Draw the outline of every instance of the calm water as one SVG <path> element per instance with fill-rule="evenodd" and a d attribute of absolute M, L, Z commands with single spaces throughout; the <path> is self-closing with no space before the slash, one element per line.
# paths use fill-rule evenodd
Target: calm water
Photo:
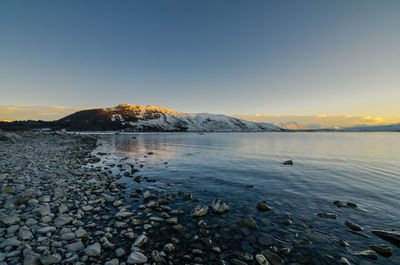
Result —
<path fill-rule="evenodd" d="M 231 205 L 231 211 L 217 221 L 231 227 L 233 231 L 243 227 L 237 223 L 243 216 L 252 215 L 260 226 L 260 232 L 251 232 L 255 237 L 270 236 L 279 242 L 291 243 L 292 247 L 305 255 L 313 254 L 316 259 L 299 258 L 301 263 L 314 264 L 320 263 L 327 264 L 332 262 L 322 257 L 326 254 L 332 255 L 336 260 L 344 255 L 356 264 L 400 264 L 399 249 L 393 246 L 393 256 L 389 258 L 380 257 L 376 261 L 351 255 L 354 251 L 367 250 L 371 244 L 390 244 L 372 235 L 369 231 L 373 229 L 400 230 L 400 133 L 207 133 L 203 135 L 195 133 L 163 133 L 161 134 L 134 134 L 105 136 L 97 151 L 110 153 L 105 163 L 131 162 L 137 168 L 142 164 L 140 174 L 157 180 L 157 182 L 144 184 L 146 189 L 167 194 L 180 191 L 191 193 L 201 204 L 208 205 L 217 197 Z M 363 232 L 371 238 L 365 238 L 351 233 L 343 223 L 347 220 L 353 220 L 364 228 Z M 360 211 L 349 208 L 338 208 L 332 203 L 336 200 L 355 202 L 366 211 Z M 267 201 L 273 209 L 267 212 L 258 212 L 255 206 L 260 201 Z M 338 214 L 338 220 L 323 219 L 314 215 L 319 212 L 330 212 Z M 130 187 L 129 193 L 138 187 L 130 178 L 122 178 Z M 345 249 L 336 242 L 342 238 L 351 244 L 351 248 Z M 195 202 L 181 203 L 176 202 L 177 206 L 191 208 Z M 294 166 L 283 166 L 282 162 L 289 159 L 294 161 Z M 288 227 L 281 224 L 289 218 L 294 223 Z M 303 239 L 307 239 L 311 244 L 298 243 Z M 288 261 L 296 261 L 296 256 L 288 257 Z M 147 156 L 148 151 L 155 153 Z M 119 174 L 116 167 L 114 173 Z M 244 248 L 239 243 L 238 248 Z"/>

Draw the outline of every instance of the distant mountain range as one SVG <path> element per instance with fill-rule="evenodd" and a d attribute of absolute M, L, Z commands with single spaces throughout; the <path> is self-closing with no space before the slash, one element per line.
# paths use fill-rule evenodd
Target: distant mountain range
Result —
<path fill-rule="evenodd" d="M 257 123 L 223 115 L 203 113 L 197 114 L 188 114 L 179 112 L 165 108 L 154 106 L 146 106 L 123 104 L 110 108 L 103 108 L 78 111 L 59 120 L 50 122 L 40 121 L 26 121 L 6 122 L 0 123 L 0 128 L 16 130 L 23 129 L 42 129 L 46 128 L 58 130 L 64 129 L 70 131 L 114 131 L 145 132 L 153 131 L 162 132 L 253 132 L 276 131 L 281 131 L 280 127 L 267 123 Z"/>
<path fill-rule="evenodd" d="M 0 129 L 9 130 L 48 129 L 54 130 L 81 131 L 116 131 L 139 132 L 249 132 L 294 131 L 334 131 L 353 132 L 386 131 L 400 131 L 400 124 L 377 126 L 362 126 L 337 129 L 310 129 L 303 125 L 296 122 L 273 123 L 275 124 L 248 121 L 224 115 L 203 113 L 195 114 L 191 114 L 179 112 L 170 109 L 154 106 L 145 106 L 137 105 L 121 104 L 112 108 L 105 108 L 82 110 L 55 121 L 16 121 L 12 122 L 6 121 L 0 122 Z"/>

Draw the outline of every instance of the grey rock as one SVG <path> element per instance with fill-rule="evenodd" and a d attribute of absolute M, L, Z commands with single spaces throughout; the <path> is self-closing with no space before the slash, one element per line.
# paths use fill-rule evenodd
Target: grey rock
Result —
<path fill-rule="evenodd" d="M 68 249 L 68 250 L 73 252 L 77 252 L 81 251 L 84 247 L 83 243 L 80 241 L 79 241 L 66 245 L 66 249 Z"/>
<path fill-rule="evenodd" d="M 19 246 L 23 243 L 17 239 L 17 237 L 6 238 L 0 245 L 0 248 L 3 248 L 11 246 L 15 247 L 18 246 Z"/>
<path fill-rule="evenodd" d="M 40 260 L 43 265 L 57 264 L 61 262 L 61 255 L 57 254 L 52 254 L 54 255 L 42 256 L 41 255 Z"/>
<path fill-rule="evenodd" d="M 100 243 L 95 243 L 93 244 L 88 246 L 85 250 L 85 254 L 89 256 L 96 256 L 100 255 L 101 251 L 101 247 Z"/>
<path fill-rule="evenodd" d="M 137 238 L 133 244 L 134 247 L 139 247 L 139 248 L 147 242 L 148 240 L 147 236 L 146 236 L 143 234 L 141 235 Z"/>
<path fill-rule="evenodd" d="M 0 216 L 0 224 L 5 225 L 12 225 L 19 222 L 20 220 L 20 218 L 15 214 L 11 214 L 7 215 L 4 215 Z"/>
<path fill-rule="evenodd" d="M 193 210 L 192 208 L 191 215 L 194 217 L 201 217 L 207 215 L 209 208 L 206 206 L 196 206 Z"/>
<path fill-rule="evenodd" d="M 256 262 L 257 260 L 258 264 L 263 265 L 269 265 L 269 264 L 268 260 L 263 256 L 265 255 L 259 254 L 258 254 L 254 257 L 256 257 Z"/>
<path fill-rule="evenodd" d="M 130 264 L 139 264 L 146 263 L 147 261 L 147 257 L 141 253 L 139 252 L 132 252 L 129 256 L 127 260 L 127 263 Z"/>
<path fill-rule="evenodd" d="M 71 216 L 64 214 L 62 214 L 58 216 L 54 221 L 55 227 L 56 225 L 58 227 L 63 226 L 72 222 L 73 218 Z"/>
<path fill-rule="evenodd" d="M 116 258 L 113 259 L 104 263 L 104 265 L 119 265 L 119 260 Z"/>

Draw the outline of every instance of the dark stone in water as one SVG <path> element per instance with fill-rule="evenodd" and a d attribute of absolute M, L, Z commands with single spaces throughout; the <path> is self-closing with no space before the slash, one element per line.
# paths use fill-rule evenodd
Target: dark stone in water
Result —
<path fill-rule="evenodd" d="M 293 161 L 291 160 L 286 160 L 288 161 L 284 161 L 283 164 L 284 165 L 293 165 Z"/>
<path fill-rule="evenodd" d="M 393 244 L 399 248 L 400 248 L 400 232 L 398 231 L 394 231 L 376 230 L 372 230 L 371 232 L 377 236 Z"/>
<path fill-rule="evenodd" d="M 384 257 L 390 257 L 392 254 L 392 248 L 390 246 L 384 245 L 372 245 L 369 247 L 379 254 Z"/>
<path fill-rule="evenodd" d="M 337 200 L 333 202 L 333 204 L 340 208 L 343 207 L 348 207 L 342 202 Z"/>
<path fill-rule="evenodd" d="M 351 221 L 346 221 L 345 224 L 347 227 L 355 231 L 361 231 L 362 229 L 363 228 L 359 225 Z"/>
<path fill-rule="evenodd" d="M 254 221 L 252 217 L 248 216 L 246 217 L 240 222 L 250 228 L 255 230 L 259 230 L 259 228 L 255 221 Z"/>
<path fill-rule="evenodd" d="M 317 216 L 322 218 L 331 219 L 337 219 L 337 215 L 335 213 L 331 213 L 321 212 L 323 213 L 318 213 Z"/>
<path fill-rule="evenodd" d="M 261 211 L 267 211 L 271 209 L 269 205 L 268 206 L 267 202 L 261 202 L 263 203 L 258 203 L 257 205 L 257 209 Z"/>
<path fill-rule="evenodd" d="M 255 250 L 250 244 L 248 241 L 243 241 L 241 244 L 241 249 L 246 252 L 253 253 L 255 252 Z"/>

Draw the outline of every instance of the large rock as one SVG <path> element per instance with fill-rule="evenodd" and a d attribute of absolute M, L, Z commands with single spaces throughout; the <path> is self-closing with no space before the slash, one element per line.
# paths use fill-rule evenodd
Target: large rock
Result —
<path fill-rule="evenodd" d="M 16 238 L 18 237 L 10 237 L 12 238 L 8 238 L 5 240 L 0 244 L 0 248 L 4 248 L 10 246 L 17 247 L 15 246 L 19 246 L 23 243 Z"/>
<path fill-rule="evenodd" d="M 212 211 L 217 214 L 223 214 L 229 211 L 230 209 L 230 207 L 225 203 L 218 199 L 215 199 L 212 204 L 211 207 L 212 207 Z"/>
<path fill-rule="evenodd" d="M 85 250 L 85 254 L 89 256 L 96 256 L 100 255 L 101 251 L 101 247 L 100 243 L 94 243 L 96 244 L 89 245 Z"/>
<path fill-rule="evenodd" d="M 127 260 L 127 263 L 130 264 L 139 264 L 146 263 L 147 261 L 147 257 L 141 253 L 139 252 L 132 252 L 129 256 Z"/>
<path fill-rule="evenodd" d="M 0 224 L 3 225 L 12 225 L 20 221 L 20 218 L 15 214 L 8 214 L 10 215 L 6 215 L 0 216 Z"/>
<path fill-rule="evenodd" d="M 143 234 L 141 235 L 137 238 L 133 244 L 134 247 L 139 247 L 139 248 L 143 245 L 148 241 L 148 238 Z"/>
<path fill-rule="evenodd" d="M 64 214 L 62 214 L 58 216 L 54 221 L 55 226 L 59 227 L 70 223 L 71 221 L 72 223 L 73 218 L 71 216 Z"/>
<path fill-rule="evenodd" d="M 59 254 L 52 254 L 54 255 L 42 256 L 41 255 L 40 260 L 43 265 L 58 264 L 60 263 L 62 258 L 61 257 Z"/>
<path fill-rule="evenodd" d="M 191 215 L 194 217 L 201 217 L 207 215 L 209 208 L 206 206 L 196 206 L 193 210 L 192 208 Z"/>
<path fill-rule="evenodd" d="M 372 230 L 371 232 L 376 235 L 385 240 L 391 243 L 400 248 L 400 232 L 398 231 L 394 231 L 376 230 Z"/>

